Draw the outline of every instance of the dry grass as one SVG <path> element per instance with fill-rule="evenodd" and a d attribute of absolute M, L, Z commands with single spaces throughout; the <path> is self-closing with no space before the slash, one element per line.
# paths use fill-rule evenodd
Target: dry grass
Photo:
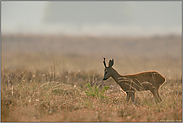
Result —
<path fill-rule="evenodd" d="M 134 66 L 132 66 L 126 61 L 115 56 L 116 60 L 114 67 L 122 74 L 139 72 L 138 70 L 143 71 L 153 69 L 158 71 L 166 77 L 167 81 L 160 89 L 160 95 L 163 101 L 157 105 L 152 95 L 149 91 L 145 92 L 136 92 L 136 102 L 140 105 L 134 105 L 132 102 L 126 103 L 126 94 L 122 91 L 120 89 L 112 79 L 107 80 L 106 82 L 102 81 L 103 75 L 103 66 L 102 62 L 103 58 L 99 55 L 91 58 L 91 53 L 89 56 L 75 55 L 61 55 L 53 52 L 47 53 L 42 50 L 36 52 L 32 51 L 28 52 L 24 52 L 21 50 L 13 50 L 17 52 L 5 51 L 6 46 L 10 46 L 6 44 L 1 46 L 5 49 L 2 52 L 1 88 L 1 121 L 15 121 L 19 122 L 38 121 L 36 122 L 47 121 L 55 122 L 84 121 L 99 121 L 134 122 L 132 121 L 141 122 L 155 122 L 159 121 L 182 122 L 182 92 L 181 63 L 179 57 L 178 60 L 172 58 L 163 60 L 157 59 L 142 59 L 133 61 L 133 59 L 129 56 Z M 110 86 L 110 88 L 105 94 L 108 98 L 101 99 L 101 98 L 86 96 L 85 92 L 87 83 L 89 83 L 93 86 L 96 85 L 101 89 L 106 85 Z M 86 39 L 88 38 L 84 37 L 82 38 Z M 95 39 L 90 39 L 91 40 L 97 40 Z"/>
<path fill-rule="evenodd" d="M 65 72 L 60 76 L 53 77 L 51 73 L 32 73 L 28 71 L 24 72 L 19 70 L 13 72 L 9 70 L 2 70 L 1 96 L 2 95 L 1 101 L 2 105 L 2 121 L 136 121 L 140 122 L 147 121 L 158 121 L 162 120 L 182 121 L 182 85 L 181 80 L 168 80 L 170 84 L 165 84 L 160 90 L 160 94 L 163 100 L 163 102 L 159 104 L 156 104 L 150 92 L 140 92 L 135 95 L 140 99 L 139 106 L 136 106 L 130 102 L 127 104 L 125 100 L 126 96 L 121 90 L 116 91 L 111 88 L 106 94 L 109 98 L 102 99 L 86 96 L 86 95 L 81 87 L 86 85 L 86 83 L 80 84 L 80 86 L 76 85 L 62 83 L 62 80 L 58 80 L 61 76 L 65 76 Z M 77 72 L 73 74 L 67 75 L 67 79 L 74 78 L 76 80 L 69 80 L 76 82 L 81 81 L 86 81 L 90 80 L 90 76 L 94 76 L 92 82 L 97 81 L 97 76 L 91 73 L 89 77 L 84 73 Z"/>

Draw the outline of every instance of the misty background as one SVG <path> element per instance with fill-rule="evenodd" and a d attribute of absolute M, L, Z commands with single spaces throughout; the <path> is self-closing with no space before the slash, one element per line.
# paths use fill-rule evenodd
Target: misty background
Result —
<path fill-rule="evenodd" d="M 156 70 L 166 76 L 171 77 L 180 76 L 181 72 L 181 57 L 182 25 L 182 10 L 181 1 L 107 1 L 2 1 L 1 17 L 2 49 L 2 69 L 16 69 L 20 68 L 34 70 L 38 69 L 43 70 L 47 69 L 54 72 L 55 68 L 59 71 L 97 70 L 101 74 L 103 74 L 103 66 L 102 62 L 104 56 L 108 60 L 112 58 L 115 59 L 115 63 L 114 67 L 122 74 L 131 74 L 137 72 L 151 70 Z"/>
<path fill-rule="evenodd" d="M 182 10 L 181 5 L 181 1 L 140 1 L 136 2 L 132 1 L 2 1 L 1 20 L 1 28 L 2 34 L 13 33 L 19 33 L 46 34 L 79 35 L 109 36 L 123 36 L 127 35 L 132 36 L 157 35 L 163 35 L 172 34 L 181 35 L 181 14 Z"/>

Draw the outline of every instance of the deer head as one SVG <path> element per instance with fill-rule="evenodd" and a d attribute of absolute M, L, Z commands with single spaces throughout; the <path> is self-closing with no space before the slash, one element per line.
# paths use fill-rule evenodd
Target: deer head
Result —
<path fill-rule="evenodd" d="M 110 76 L 111 78 L 111 76 L 112 72 L 111 74 L 112 67 L 114 63 L 114 59 L 110 60 L 109 61 L 109 66 L 107 68 L 106 64 L 105 59 L 104 57 L 104 61 L 103 61 L 105 69 L 104 70 L 104 76 L 103 80 L 107 80 Z"/>

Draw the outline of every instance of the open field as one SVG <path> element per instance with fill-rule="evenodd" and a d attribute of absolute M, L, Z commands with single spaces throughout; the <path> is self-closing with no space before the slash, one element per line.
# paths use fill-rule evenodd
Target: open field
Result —
<path fill-rule="evenodd" d="M 177 36 L 164 36 L 131 38 L 127 37 L 94 37 L 88 36 L 78 37 L 56 36 L 14 35 L 4 35 L 2 38 L 2 52 L 1 56 L 2 60 L 1 77 L 1 121 L 56 121 L 116 121 L 121 122 L 128 121 L 145 122 L 167 121 L 182 122 L 182 81 L 181 58 L 181 37 Z M 120 74 L 131 74 L 144 71 L 155 70 L 164 75 L 167 81 L 160 89 L 160 95 L 163 101 L 157 105 L 153 96 L 149 91 L 136 93 L 138 105 L 134 105 L 132 102 L 126 103 L 126 95 L 112 79 L 105 81 L 102 80 L 104 72 L 103 71 L 104 67 L 102 61 L 105 56 L 108 62 L 109 58 L 114 58 L 114 67 Z M 93 86 L 96 85 L 100 90 L 106 86 L 110 87 L 108 91 L 104 93 L 106 98 L 87 96 L 85 92 L 87 89 L 87 83 L 89 83 Z"/>

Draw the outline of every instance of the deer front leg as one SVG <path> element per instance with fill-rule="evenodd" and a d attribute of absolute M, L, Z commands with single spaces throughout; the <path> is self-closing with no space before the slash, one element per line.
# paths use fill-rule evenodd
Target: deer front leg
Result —
<path fill-rule="evenodd" d="M 131 97 L 132 102 L 134 102 L 135 97 L 135 93 L 133 92 L 126 92 L 127 94 L 127 99 L 126 97 L 127 103 Z"/>
<path fill-rule="evenodd" d="M 134 104 L 135 94 L 136 93 L 131 92 L 131 99 Z"/>
<path fill-rule="evenodd" d="M 130 98 L 130 96 L 129 92 L 125 92 L 127 93 L 126 101 L 128 102 Z"/>

